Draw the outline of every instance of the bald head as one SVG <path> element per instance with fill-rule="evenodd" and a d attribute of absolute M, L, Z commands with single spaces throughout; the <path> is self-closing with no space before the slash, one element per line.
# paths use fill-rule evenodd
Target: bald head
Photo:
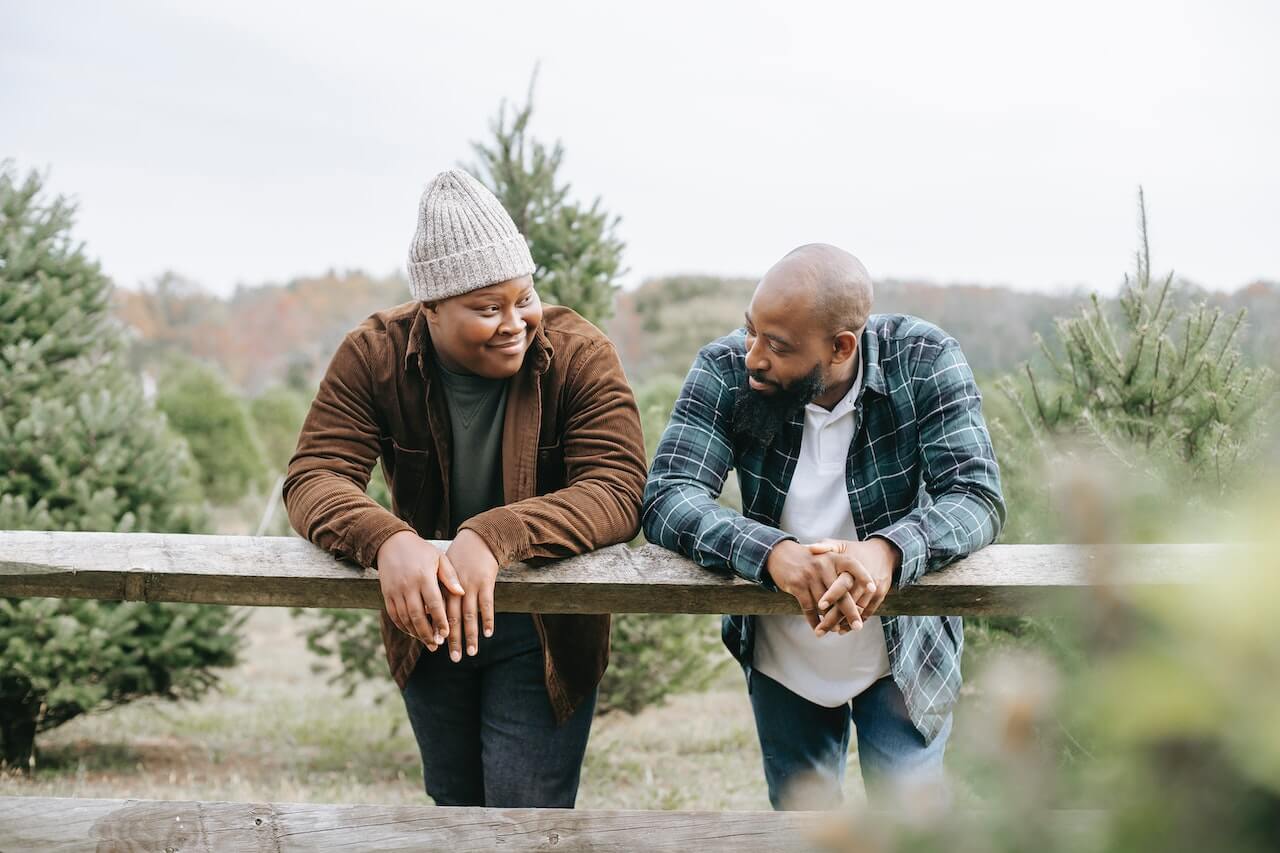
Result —
<path fill-rule="evenodd" d="M 799 310 L 808 308 L 815 324 L 820 324 L 833 334 L 842 331 L 860 332 L 870 314 L 873 297 L 872 281 L 865 267 L 853 254 L 831 245 L 816 243 L 801 246 L 793 250 L 776 263 L 762 278 L 757 292 L 785 296 Z"/>

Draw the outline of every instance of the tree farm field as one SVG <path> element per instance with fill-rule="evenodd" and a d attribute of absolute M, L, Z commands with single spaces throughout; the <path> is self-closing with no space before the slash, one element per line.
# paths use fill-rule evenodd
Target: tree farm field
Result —
<path fill-rule="evenodd" d="M 307 650 L 301 624 L 284 608 L 253 608 L 245 625 L 246 644 L 240 665 L 224 672 L 221 687 L 198 702 L 176 703 L 150 698 L 99 713 L 86 714 L 40 737 L 37 770 L 28 777 L 7 774 L 0 778 L 0 795 L 298 802 L 429 804 L 422 787 L 420 761 L 403 706 L 391 679 L 369 682 L 350 696 L 328 682 L 332 664 Z M 633 716 L 616 712 L 595 720 L 577 804 L 585 808 L 768 809 L 749 703 L 737 668 L 723 667 L 715 684 L 705 692 L 682 695 Z"/>
<path fill-rule="evenodd" d="M 40 737 L 37 769 L 29 777 L 10 773 L 0 776 L 0 795 L 224 801 L 430 804 L 422 789 L 420 761 L 402 703 L 390 678 L 365 683 L 351 696 L 328 682 L 334 665 L 306 649 L 302 623 L 283 608 L 251 608 L 243 630 L 247 641 L 239 665 L 223 672 L 221 686 L 196 703 L 145 699 L 103 712 L 86 714 Z M 749 701 L 741 674 L 725 653 L 726 662 L 704 691 L 680 694 L 634 715 L 617 712 L 596 717 L 582 774 L 578 807 L 602 809 L 764 810 L 769 808 Z M 1016 641 L 1009 633 L 978 628 L 970 628 L 966 665 Z M 855 803 L 863 798 L 854 740 L 845 782 L 846 799 Z M 966 687 L 959 714 L 980 712 L 982 695 L 972 684 Z M 962 791 L 964 774 L 954 757 L 950 764 Z M 707 631 L 718 630 L 714 617 L 707 617 Z"/>

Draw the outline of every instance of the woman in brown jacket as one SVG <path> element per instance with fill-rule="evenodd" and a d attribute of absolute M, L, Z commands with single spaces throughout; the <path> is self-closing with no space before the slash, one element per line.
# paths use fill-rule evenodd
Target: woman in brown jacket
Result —
<path fill-rule="evenodd" d="M 494 582 L 501 567 L 528 559 L 564 557 L 628 540 L 636 533 L 646 472 L 639 416 L 615 350 L 600 331 L 569 309 L 540 305 L 527 244 L 495 197 L 465 171 L 439 174 L 423 195 L 408 264 L 413 302 L 375 314 L 346 336 L 333 358 L 303 427 L 283 489 L 294 529 L 331 553 L 377 569 L 384 598 L 383 638 L 392 675 L 401 689 L 423 760 L 426 791 L 438 804 L 501 807 L 573 807 L 600 676 L 608 659 L 609 616 L 495 614 Z M 380 457 L 392 496 L 391 513 L 365 495 L 370 472 Z"/>

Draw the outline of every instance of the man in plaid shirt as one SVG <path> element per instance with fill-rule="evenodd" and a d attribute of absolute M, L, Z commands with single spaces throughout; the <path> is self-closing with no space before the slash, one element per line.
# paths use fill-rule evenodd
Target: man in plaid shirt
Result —
<path fill-rule="evenodd" d="M 869 274 L 855 257 L 833 246 L 813 244 L 794 250 L 767 272 L 752 298 L 743 328 L 702 348 L 691 368 L 652 463 L 645 494 L 643 525 L 647 538 L 713 569 L 726 570 L 796 597 L 803 616 L 724 617 L 723 640 L 744 668 L 761 744 L 770 799 L 775 808 L 829 806 L 839 802 L 852 721 L 856 729 L 863 777 L 872 795 L 943 781 L 942 759 L 961 682 L 962 623 L 958 617 L 875 615 L 890 587 L 906 585 L 995 540 L 1005 517 L 999 474 L 972 373 L 955 339 L 930 323 L 905 315 L 871 315 L 872 288 Z M 744 510 L 738 512 L 716 503 L 731 467 L 737 470 Z"/>

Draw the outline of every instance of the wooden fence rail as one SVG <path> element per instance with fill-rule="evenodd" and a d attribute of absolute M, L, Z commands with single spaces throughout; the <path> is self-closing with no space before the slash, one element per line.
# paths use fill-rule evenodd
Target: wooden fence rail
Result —
<path fill-rule="evenodd" d="M 56 532 L 0 532 L 0 596 L 83 598 L 273 606 L 381 608 L 376 572 L 337 560 L 301 538 L 279 537 Z M 994 545 L 890 594 L 881 611 L 886 614 L 1025 614 L 1039 612 L 1121 587 L 1188 584 L 1239 558 L 1234 547 L 1215 545 Z M 579 613 L 629 612 L 770 614 L 798 612 L 795 600 L 724 573 L 709 571 L 657 545 L 632 549 L 621 545 L 540 566 L 516 564 L 499 573 L 495 597 L 497 609 L 510 612 Z"/>
<path fill-rule="evenodd" d="M 370 850 L 474 852 L 575 851 L 634 853 L 641 851 L 733 851 L 737 853 L 775 853 L 785 851 L 875 849 L 851 846 L 848 839 L 867 835 L 859 820 L 876 821 L 874 814 L 860 819 L 847 814 L 813 813 L 465 808 L 394 805 L 349 805 L 0 797 L 0 851 L 155 851 L 263 853 Z M 1063 809 L 1047 816 L 1054 832 L 1073 837 L 1084 850 L 1102 825 L 1101 812 Z"/>

